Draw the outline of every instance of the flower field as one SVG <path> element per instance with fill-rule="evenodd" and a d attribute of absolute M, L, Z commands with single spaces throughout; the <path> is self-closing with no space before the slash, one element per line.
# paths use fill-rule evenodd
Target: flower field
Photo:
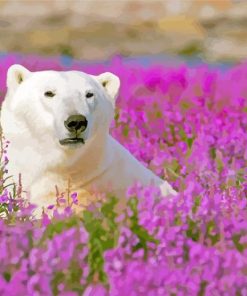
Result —
<path fill-rule="evenodd" d="M 5 85 L 7 68 L 12 64 L 19 63 L 31 70 L 79 70 L 92 74 L 110 71 L 121 78 L 121 88 L 114 121 L 111 127 L 111 133 L 120 142 L 139 160 L 161 177 L 169 181 L 179 193 L 175 198 L 160 198 L 156 188 L 142 188 L 137 184 L 127 191 L 128 208 L 120 215 L 116 214 L 117 198 L 111 196 L 106 203 L 92 205 L 79 216 L 73 215 L 70 205 L 76 202 L 76 192 L 68 200 L 61 197 L 58 202 L 66 202 L 68 206 L 63 213 L 57 213 L 55 208 L 53 219 L 44 214 L 42 220 L 34 221 L 31 214 L 33 207 L 24 200 L 19 187 L 10 186 L 6 166 L 8 162 L 7 139 L 2 140 L 0 214 L 6 218 L 0 219 L 0 295 L 37 295 L 132 296 L 229 295 L 247 295 L 247 64 L 242 64 L 223 71 L 203 64 L 191 67 L 185 64 L 172 67 L 159 63 L 146 65 L 116 57 L 107 63 L 83 64 L 78 61 L 30 56 L 4 55 L 0 57 L 0 94 L 2 102 L 6 90 Z"/>

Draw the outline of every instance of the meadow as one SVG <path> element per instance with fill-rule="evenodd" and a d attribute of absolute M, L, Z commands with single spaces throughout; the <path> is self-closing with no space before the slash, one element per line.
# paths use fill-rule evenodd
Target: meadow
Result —
<path fill-rule="evenodd" d="M 32 218 L 32 206 L 26 201 L 20 187 L 11 185 L 7 170 L 8 158 L 8 141 L 3 137 L 1 149 L 1 179 L 0 212 L 5 218 L 0 219 L 0 295 L 55 295 L 68 296 L 77 295 L 92 296 L 115 295 L 119 296 L 196 295 L 247 295 L 247 119 L 247 62 L 223 70 L 200 63 L 193 67 L 183 64 L 169 67 L 160 62 L 144 65 L 136 61 L 126 61 L 119 56 L 106 63 L 85 64 L 71 59 L 57 58 L 47 58 L 8 54 L 0 56 L 0 92 L 2 102 L 6 91 L 5 83 L 8 66 L 18 62 L 31 70 L 79 70 L 92 74 L 98 74 L 109 70 L 121 78 L 121 88 L 114 121 L 111 127 L 111 134 L 129 150 L 135 157 L 161 177 L 169 181 L 179 193 L 176 197 L 161 198 L 156 188 L 142 188 L 137 184 L 127 190 L 128 207 L 120 216 L 115 213 L 117 197 L 111 197 L 103 204 L 90 205 L 80 216 L 74 216 L 70 206 L 77 203 L 76 194 L 58 197 L 58 203 L 67 204 L 64 213 L 58 213 L 55 206 L 47 209 L 55 214 L 51 220 L 45 213 L 42 220 L 37 221 Z"/>

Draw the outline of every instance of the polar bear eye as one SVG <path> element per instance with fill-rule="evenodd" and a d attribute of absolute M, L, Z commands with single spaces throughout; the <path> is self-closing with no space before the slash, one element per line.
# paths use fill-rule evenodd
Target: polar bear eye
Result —
<path fill-rule="evenodd" d="M 43 94 L 47 97 L 54 97 L 55 95 L 55 93 L 51 91 L 47 91 Z"/>
<path fill-rule="evenodd" d="M 94 96 L 95 95 L 91 92 L 89 92 L 86 94 L 86 98 L 90 98 Z"/>

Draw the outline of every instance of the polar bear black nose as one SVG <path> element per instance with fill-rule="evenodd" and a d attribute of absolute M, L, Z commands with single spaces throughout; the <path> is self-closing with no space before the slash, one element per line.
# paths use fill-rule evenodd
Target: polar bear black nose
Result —
<path fill-rule="evenodd" d="M 83 132 L 86 128 L 88 123 L 86 117 L 82 115 L 70 115 L 66 121 L 64 121 L 65 128 L 66 127 L 67 128 L 69 132 Z"/>

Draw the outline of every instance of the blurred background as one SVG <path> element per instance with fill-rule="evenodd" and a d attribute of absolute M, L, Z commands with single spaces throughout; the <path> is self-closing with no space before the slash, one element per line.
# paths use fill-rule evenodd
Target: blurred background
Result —
<path fill-rule="evenodd" d="M 184 57 L 198 57 L 210 62 L 238 62 L 246 58 L 247 54 L 247 1 L 229 0 L 138 0 L 67 0 L 46 0 L 40 1 L 28 0 L 0 0 L 0 52 L 16 52 L 28 54 L 32 53 L 44 55 L 67 55 L 77 59 L 92 61 L 99 60 L 105 60 L 117 54 L 127 56 L 174 55 Z"/>

